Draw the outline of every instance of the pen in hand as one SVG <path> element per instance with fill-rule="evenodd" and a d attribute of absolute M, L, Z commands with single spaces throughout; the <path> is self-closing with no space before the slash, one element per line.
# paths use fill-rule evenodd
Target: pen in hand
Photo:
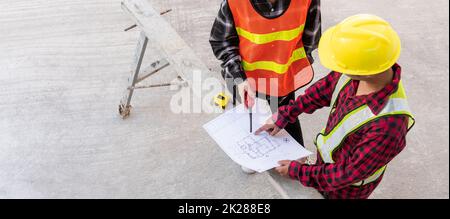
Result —
<path fill-rule="evenodd" d="M 245 98 L 244 103 L 245 107 L 249 110 L 249 117 L 250 129 L 250 133 L 254 132 L 252 130 L 252 108 L 255 102 L 253 98 L 251 98 L 248 94 L 248 92 L 245 92 L 244 95 L 244 100 Z"/>

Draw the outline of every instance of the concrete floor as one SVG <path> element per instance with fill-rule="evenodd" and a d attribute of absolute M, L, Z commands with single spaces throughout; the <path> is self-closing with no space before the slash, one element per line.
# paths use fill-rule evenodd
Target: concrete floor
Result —
<path fill-rule="evenodd" d="M 138 31 L 122 32 L 132 22 L 120 9 L 119 0 L 95 0 L 87 2 L 82 0 L 55 1 L 43 0 L 7 0 L 0 3 L 0 106 L 4 114 L 0 119 L 0 198 L 282 198 L 285 191 L 290 198 L 321 198 L 313 189 L 301 187 L 298 183 L 274 176 L 275 183 L 265 174 L 246 176 L 220 149 L 207 135 L 200 126 L 217 115 L 200 114 L 176 115 L 167 111 L 172 92 L 162 88 L 137 92 L 133 100 L 134 109 L 129 119 L 121 120 L 116 111 L 129 73 Z M 408 137 L 408 146 L 390 165 L 382 183 L 371 198 L 449 198 L 449 70 L 448 1 L 390 0 L 368 1 L 322 0 L 324 29 L 348 16 L 358 13 L 374 13 L 389 20 L 402 37 L 404 49 L 400 62 L 404 70 L 403 78 L 417 122 Z M 151 0 L 157 10 L 174 9 L 165 17 L 207 65 L 215 72 L 220 72 L 220 67 L 211 52 L 208 41 L 210 29 L 221 0 Z M 301 116 L 307 147 L 312 150 L 312 137 L 325 123 L 327 111 L 323 110 L 316 114 Z M 166 81 L 175 78 L 176 74 L 170 67 L 149 82 Z M 317 61 L 315 65 L 317 79 L 328 73 Z M 151 50 L 145 61 L 160 58 L 156 50 Z"/>

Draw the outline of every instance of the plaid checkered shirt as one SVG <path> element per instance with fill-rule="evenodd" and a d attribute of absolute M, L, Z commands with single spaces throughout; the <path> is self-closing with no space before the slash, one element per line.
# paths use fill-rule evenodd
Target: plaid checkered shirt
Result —
<path fill-rule="evenodd" d="M 379 184 L 383 177 L 379 177 L 376 181 L 362 186 L 353 186 L 353 184 L 362 181 L 387 164 L 405 148 L 408 125 L 408 117 L 400 115 L 395 115 L 380 118 L 365 125 L 347 137 L 339 148 L 333 154 L 334 163 L 324 163 L 319 154 L 315 165 L 300 164 L 297 160 L 290 163 L 289 170 L 290 178 L 300 181 L 304 186 L 313 187 L 323 194 L 326 198 L 337 199 L 366 199 Z M 330 114 L 326 127 L 327 133 L 350 112 L 364 104 L 368 105 L 372 112 L 376 115 L 382 110 L 387 103 L 390 95 L 397 90 L 401 76 L 401 68 L 397 63 L 393 68 L 395 74 L 391 83 L 379 91 L 368 95 L 355 96 L 360 81 L 351 81 L 339 94 L 335 111 Z M 297 117 L 303 113 L 311 114 L 318 109 L 330 106 L 333 92 L 339 79 L 340 73 L 332 72 L 307 89 L 304 94 L 288 105 L 280 107 L 278 113 L 273 116 L 277 118 L 276 125 L 283 128 L 290 122 L 294 122 Z"/>

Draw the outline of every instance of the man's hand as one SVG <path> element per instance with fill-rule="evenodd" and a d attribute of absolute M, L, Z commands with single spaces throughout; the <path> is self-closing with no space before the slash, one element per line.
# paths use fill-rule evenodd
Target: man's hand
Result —
<path fill-rule="evenodd" d="M 289 160 L 282 160 L 284 161 L 280 161 L 277 163 L 281 166 L 275 168 L 275 169 L 280 175 L 284 177 L 288 177 L 289 175 L 289 171 L 288 173 L 290 164 L 293 161 Z"/>
<path fill-rule="evenodd" d="M 255 133 L 255 135 L 259 135 L 260 133 L 264 131 L 268 132 L 271 136 L 276 136 L 274 135 L 278 134 L 281 130 L 282 129 L 275 125 L 271 118 L 270 117 L 268 121 L 266 121 L 266 124 L 259 128 Z"/>
<path fill-rule="evenodd" d="M 240 96 L 241 103 L 244 103 L 245 99 L 245 93 L 247 93 L 249 99 L 250 98 L 254 99 L 256 98 L 256 94 L 255 91 L 252 90 L 248 81 L 246 80 L 238 85 L 237 88 L 238 95 Z"/>
<path fill-rule="evenodd" d="M 290 160 L 283 160 L 278 162 L 278 163 L 280 166 L 275 168 L 275 169 L 281 176 L 288 177 L 289 175 L 289 167 L 292 161 Z M 307 157 L 300 159 L 297 160 L 295 161 L 301 164 L 306 164 L 308 159 L 307 160 Z"/>

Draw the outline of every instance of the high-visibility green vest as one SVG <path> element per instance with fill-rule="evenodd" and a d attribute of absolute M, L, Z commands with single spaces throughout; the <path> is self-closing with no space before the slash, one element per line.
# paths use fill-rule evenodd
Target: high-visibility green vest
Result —
<path fill-rule="evenodd" d="M 388 116 L 399 115 L 403 115 L 409 117 L 408 128 L 408 132 L 414 124 L 414 118 L 409 108 L 404 88 L 400 80 L 397 91 L 390 95 L 388 102 L 381 112 L 377 115 L 373 114 L 370 108 L 365 104 L 357 108 L 350 112 L 337 124 L 327 134 L 325 128 L 317 135 L 315 142 L 318 152 L 325 163 L 336 163 L 333 159 L 333 154 L 341 145 L 348 136 L 358 131 L 362 127 L 380 118 Z M 351 80 L 350 78 L 342 74 L 333 93 L 331 102 L 332 112 L 336 109 L 336 101 L 341 91 Z M 353 184 L 353 186 L 360 186 L 368 184 L 377 180 L 384 172 L 387 166 L 383 166 L 368 178 L 359 182 Z"/>

